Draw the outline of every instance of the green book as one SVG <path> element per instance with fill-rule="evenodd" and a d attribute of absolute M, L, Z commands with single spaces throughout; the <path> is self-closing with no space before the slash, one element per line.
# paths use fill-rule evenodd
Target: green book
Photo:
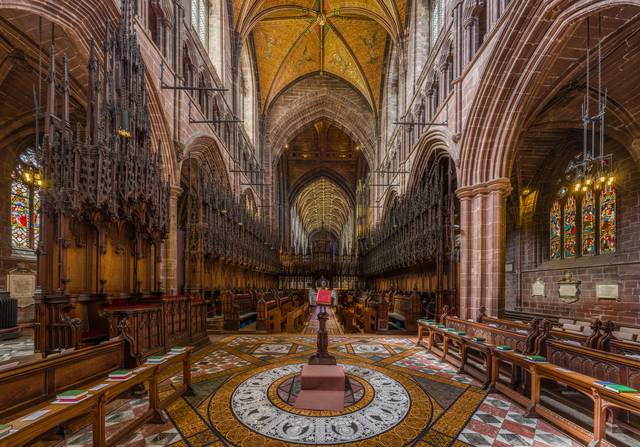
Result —
<path fill-rule="evenodd" d="M 7 424 L 0 424 L 0 436 L 5 434 L 9 432 L 12 428 L 12 426 Z"/>
<path fill-rule="evenodd" d="M 87 394 L 87 391 L 83 390 L 68 390 L 57 394 L 58 397 L 76 397 L 81 396 Z"/>
<path fill-rule="evenodd" d="M 512 350 L 512 347 L 509 345 L 499 345 L 495 348 L 501 351 L 508 351 Z"/>
<path fill-rule="evenodd" d="M 435 324 L 436 322 L 436 320 L 426 320 L 427 323 Z"/>
<path fill-rule="evenodd" d="M 116 370 L 110 373 L 110 375 L 115 376 L 120 376 L 127 375 L 131 373 L 131 370 L 121 369 L 120 370 Z"/>
<path fill-rule="evenodd" d="M 639 393 L 640 391 L 637 390 L 631 387 L 625 385 L 615 384 L 608 384 L 604 387 L 618 393 Z"/>
<path fill-rule="evenodd" d="M 449 332 L 459 332 L 454 328 L 447 328 L 446 331 Z"/>
<path fill-rule="evenodd" d="M 545 362 L 546 360 L 547 359 L 543 356 L 535 355 L 529 355 L 531 356 L 527 356 L 526 359 L 536 362 Z"/>
<path fill-rule="evenodd" d="M 483 337 L 473 337 L 473 339 L 471 340 L 478 342 L 484 342 L 486 339 Z"/>
<path fill-rule="evenodd" d="M 165 358 L 165 356 L 149 356 L 147 359 L 147 361 L 155 361 L 164 360 Z"/>
<path fill-rule="evenodd" d="M 457 334 L 461 336 L 466 335 L 466 332 L 464 331 L 457 331 Z"/>
<path fill-rule="evenodd" d="M 445 325 L 441 324 L 439 324 L 435 327 L 440 328 L 445 328 Z"/>

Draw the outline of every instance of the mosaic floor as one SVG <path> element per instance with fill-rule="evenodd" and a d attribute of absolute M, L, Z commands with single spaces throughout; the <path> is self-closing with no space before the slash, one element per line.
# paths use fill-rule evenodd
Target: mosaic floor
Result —
<path fill-rule="evenodd" d="M 34 353 L 34 343 L 32 337 L 21 337 L 14 340 L 6 340 L 0 341 L 0 362 L 8 361 L 12 358 L 33 355 Z"/>
<path fill-rule="evenodd" d="M 356 395 L 340 413 L 318 412 L 295 409 L 281 394 L 315 348 L 315 338 L 303 335 L 277 336 L 237 335 L 218 338 L 211 347 L 196 353 L 192 372 L 196 396 L 178 400 L 167 408 L 168 423 L 161 425 L 147 424 L 118 444 L 127 447 L 162 446 L 269 446 L 306 445 L 377 446 L 482 447 L 486 446 L 569 447 L 581 446 L 541 420 L 525 418 L 521 408 L 499 395 L 486 395 L 469 376 L 457 374 L 454 369 L 416 346 L 414 338 L 363 336 L 331 336 L 331 350 L 350 377 L 360 385 Z M 110 407 L 107 424 L 108 433 L 116 432 L 120 421 L 131 419 L 145 409 L 145 399 L 115 401 Z M 91 443 L 90 427 L 84 427 L 63 442 L 43 444 L 50 446 L 86 447 Z M 180 376 L 166 378 L 161 387 L 166 392 L 182 380 Z"/>

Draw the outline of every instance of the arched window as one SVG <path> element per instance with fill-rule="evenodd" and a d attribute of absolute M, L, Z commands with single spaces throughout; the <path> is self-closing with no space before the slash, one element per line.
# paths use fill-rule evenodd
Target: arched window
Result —
<path fill-rule="evenodd" d="M 163 55 L 167 56 L 166 47 L 166 32 L 164 22 L 164 15 L 159 3 L 153 1 L 149 1 L 148 18 L 148 25 L 152 39 Z"/>
<path fill-rule="evenodd" d="M 396 126 L 395 122 L 398 120 L 399 112 L 399 70 L 397 56 L 397 51 L 395 48 L 391 56 L 390 69 L 387 74 L 386 101 L 387 136 L 386 137 L 388 142 L 392 135 Z"/>
<path fill-rule="evenodd" d="M 616 252 L 616 231 L 617 227 L 616 204 L 616 191 L 611 179 L 583 186 L 580 190 L 571 192 L 565 187 L 561 188 L 552 202 L 549 214 L 550 254 L 550 260 L 571 259 L 580 256 L 592 256 L 600 254 L 611 254 Z"/>
<path fill-rule="evenodd" d="M 191 11 L 192 25 L 199 37 L 203 45 L 208 49 L 208 38 L 209 16 L 209 9 L 208 0 L 191 0 Z"/>
<path fill-rule="evenodd" d="M 40 225 L 39 211 L 40 205 L 40 189 L 42 181 L 40 172 L 33 149 L 28 149 L 19 156 L 17 165 L 12 173 L 11 193 L 10 197 L 11 215 L 11 239 L 13 248 L 35 250 L 39 239 Z"/>
<path fill-rule="evenodd" d="M 444 10 L 443 0 L 432 0 L 431 5 L 431 46 L 433 46 L 437 40 L 442 29 L 444 24 Z"/>
<path fill-rule="evenodd" d="M 244 122 L 244 126 L 251 142 L 254 142 L 255 128 L 255 95 L 254 78 L 248 49 L 246 45 L 242 51 L 241 64 L 241 85 L 242 107 L 242 117 Z"/>
<path fill-rule="evenodd" d="M 225 37 L 223 31 L 226 27 L 223 25 L 224 15 L 224 9 L 223 0 L 209 0 L 209 12 L 208 37 L 209 41 L 208 48 L 209 55 L 212 62 L 221 81 L 224 81 L 224 68 L 223 64 L 224 44 L 224 39 Z"/>

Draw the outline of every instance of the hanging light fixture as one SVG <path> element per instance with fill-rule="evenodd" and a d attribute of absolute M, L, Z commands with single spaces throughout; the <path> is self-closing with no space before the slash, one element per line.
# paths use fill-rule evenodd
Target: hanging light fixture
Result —
<path fill-rule="evenodd" d="M 566 172 L 571 173 L 571 190 L 576 193 L 583 193 L 592 188 L 599 189 L 607 185 L 612 185 L 614 181 L 613 166 L 613 154 L 604 154 L 605 121 L 607 101 L 607 90 L 602 88 L 602 46 L 601 19 L 599 15 L 598 20 L 597 77 L 597 100 L 598 110 L 593 116 L 591 112 L 591 101 L 590 62 L 591 52 L 590 43 L 591 27 L 590 18 L 587 18 L 587 46 L 586 69 L 586 91 L 582 107 L 583 133 L 583 145 L 582 156 L 576 160 L 571 160 Z"/>

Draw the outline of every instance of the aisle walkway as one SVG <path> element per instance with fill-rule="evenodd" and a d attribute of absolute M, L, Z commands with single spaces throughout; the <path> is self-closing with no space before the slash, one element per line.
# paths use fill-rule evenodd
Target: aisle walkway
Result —
<path fill-rule="evenodd" d="M 329 315 L 329 319 L 327 322 L 327 330 L 330 335 L 340 335 L 344 334 L 343 330 L 341 326 L 337 320 L 334 309 L 331 307 L 326 307 L 326 310 Z M 318 315 L 320 306 L 316 306 L 311 312 L 309 320 L 302 331 L 302 334 L 309 335 L 314 335 L 317 333 L 319 325 L 318 320 Z"/>

